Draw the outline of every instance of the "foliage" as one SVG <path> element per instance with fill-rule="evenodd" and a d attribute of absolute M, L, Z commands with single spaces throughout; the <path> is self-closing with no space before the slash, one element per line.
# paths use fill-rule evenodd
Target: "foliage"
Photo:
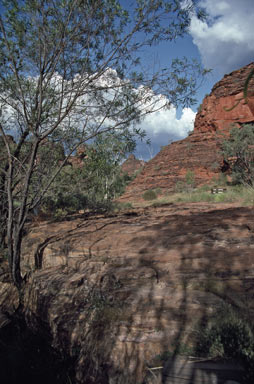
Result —
<path fill-rule="evenodd" d="M 145 191 L 143 195 L 142 194 L 143 199 L 147 201 L 156 199 L 157 198 L 157 194 L 155 190 L 149 190 Z"/>
<path fill-rule="evenodd" d="M 187 186 L 194 187 L 195 183 L 195 175 L 194 171 L 188 170 L 185 176 L 185 181 L 187 185 Z"/>
<path fill-rule="evenodd" d="M 175 192 L 179 192 L 179 193 L 184 191 L 185 189 L 185 183 L 182 181 L 177 181 L 175 185 Z"/>
<path fill-rule="evenodd" d="M 214 161 L 211 165 L 211 170 L 215 171 L 219 169 L 220 165 L 218 161 Z"/>
<path fill-rule="evenodd" d="M 172 192 L 157 199 L 152 205 L 157 207 L 170 204 L 170 203 L 179 202 L 185 203 L 194 202 L 202 202 L 221 203 L 236 202 L 241 203 L 243 206 L 248 205 L 246 206 L 254 205 L 254 195 L 252 187 L 248 187 L 241 185 L 227 186 L 227 190 L 223 193 L 219 194 L 211 194 L 211 185 L 204 185 L 198 188 L 190 190 L 186 190 L 185 183 L 178 185 L 182 188 L 176 192 Z"/>
<path fill-rule="evenodd" d="M 122 194 L 126 185 L 132 178 L 127 174 L 123 174 L 121 170 L 121 163 L 127 152 L 132 151 L 136 145 L 131 138 L 127 139 L 113 132 L 112 133 L 102 134 L 97 137 L 94 142 L 88 145 L 84 149 L 82 164 L 79 166 L 68 165 L 64 167 L 56 178 L 49 191 L 43 200 L 43 209 L 52 212 L 62 210 L 60 213 L 65 214 L 74 212 L 88 208 L 93 210 L 108 209 L 111 207 L 111 200 Z"/>
<path fill-rule="evenodd" d="M 232 317 L 227 319 L 220 323 L 213 325 L 205 331 L 200 342 L 198 346 L 198 354 L 210 357 L 237 358 L 249 358 L 253 357 L 253 351 L 254 341 L 253 334 L 249 326 L 244 322 L 244 321 Z"/>
<path fill-rule="evenodd" d="M 230 164 L 232 163 L 232 176 L 234 184 L 241 183 L 249 185 L 253 185 L 254 177 L 254 124 L 247 124 L 249 125 L 244 125 L 240 128 L 235 127 L 230 131 L 230 135 L 228 139 L 223 142 L 222 147 L 222 152 L 224 157 L 226 161 Z"/>
<path fill-rule="evenodd" d="M 180 180 L 176 182 L 175 187 L 175 192 L 179 193 L 188 191 L 193 188 L 194 188 L 195 184 L 195 174 L 193 171 L 189 170 L 187 170 L 184 180 Z"/>
<path fill-rule="evenodd" d="M 5 161 L 1 163 L 0 176 L 0 191 L 1 243 L 7 237 L 10 271 L 15 285 L 20 289 L 23 283 L 20 268 L 20 252 L 24 228 L 29 212 L 37 207 L 49 192 L 68 160 L 81 144 L 92 140 L 102 133 L 117 132 L 124 138 L 144 137 L 144 133 L 137 125 L 146 114 L 156 111 L 173 103 L 177 105 L 181 102 L 187 106 L 195 102 L 194 95 L 198 84 L 197 79 L 207 72 L 195 61 L 189 61 L 185 58 L 173 60 L 170 68 L 165 68 L 146 66 L 139 56 L 145 49 L 163 41 L 171 41 L 187 32 L 190 21 L 190 13 L 196 2 L 186 3 L 184 8 L 179 0 L 136 0 L 130 12 L 117 0 L 94 1 L 86 0 L 21 0 L 6 0 L 1 3 L 0 30 L 0 131 L 5 149 Z M 97 173 L 96 194 L 103 187 L 101 194 L 111 196 L 115 193 L 111 188 L 113 183 L 121 184 L 112 175 L 109 163 L 102 165 L 97 152 L 89 169 L 103 168 L 106 176 L 100 181 Z M 60 191 L 59 205 L 67 204 L 66 195 Z M 61 150 L 54 150 L 59 143 L 64 150 L 65 159 L 60 161 Z M 12 144 L 8 138 L 9 133 L 15 137 L 16 145 Z M 64 175 L 68 180 L 73 176 Z"/>
<path fill-rule="evenodd" d="M 123 211 L 128 211 L 133 209 L 133 205 L 129 202 L 113 202 L 111 208 L 112 211 L 120 212 Z"/>
<path fill-rule="evenodd" d="M 245 366 L 245 377 L 248 382 L 252 382 L 253 378 L 254 350 L 254 335 L 253 330 L 246 319 L 242 319 L 239 314 L 233 311 L 231 307 L 226 306 L 213 320 L 211 324 L 207 328 L 199 330 L 199 337 L 196 348 L 196 354 L 199 356 L 203 356 L 215 358 L 234 359 Z"/>

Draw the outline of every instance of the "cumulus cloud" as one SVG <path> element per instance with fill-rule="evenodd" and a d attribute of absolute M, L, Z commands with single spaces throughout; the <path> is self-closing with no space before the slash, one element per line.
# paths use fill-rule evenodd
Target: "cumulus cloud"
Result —
<path fill-rule="evenodd" d="M 204 21 L 199 20 L 194 14 L 192 18 L 190 28 L 190 34 L 192 35 L 194 44 L 196 44 L 200 52 L 203 63 L 206 67 L 212 68 L 223 74 L 229 72 L 249 63 L 254 60 L 254 42 L 252 30 L 253 30 L 254 10 L 254 0 L 200 0 L 199 5 L 204 8 L 208 15 L 208 19 Z"/>
<path fill-rule="evenodd" d="M 137 146 L 136 155 L 140 158 L 147 160 L 154 156 L 159 151 L 161 147 L 168 144 L 173 141 L 185 138 L 189 131 L 193 130 L 195 117 L 196 113 L 190 108 L 184 108 L 179 118 L 176 109 L 172 104 L 169 108 L 169 101 L 164 94 L 155 94 L 152 89 L 142 86 L 138 88 L 131 88 L 131 94 L 129 87 L 129 80 L 120 80 L 116 73 L 113 69 L 109 68 L 97 79 L 90 85 L 91 89 L 87 87 L 83 93 L 77 99 L 75 103 L 75 107 L 69 115 L 67 120 L 62 123 L 61 128 L 67 132 L 70 126 L 81 131 L 84 129 L 87 134 L 117 127 L 122 120 L 121 112 L 126 101 L 124 94 L 125 87 L 127 87 L 129 98 L 134 97 L 135 107 L 141 114 L 141 122 L 137 123 L 139 127 L 146 132 L 146 138 L 150 139 L 151 145 L 149 148 L 144 142 L 137 141 Z M 0 121 L 15 137 L 15 132 L 22 133 L 22 131 L 17 130 L 18 125 L 17 122 L 22 120 L 22 104 L 13 99 L 11 94 L 0 94 L 0 105 L 4 112 L 0 117 Z M 61 109 L 62 114 L 70 102 L 72 95 L 73 84 L 85 81 L 89 81 L 89 76 L 82 78 L 78 75 L 71 81 L 66 81 L 60 75 L 56 74 L 51 78 L 51 86 L 54 91 L 54 99 L 61 98 L 63 87 L 67 98 L 63 98 Z M 58 104 L 56 102 L 51 114 L 45 124 L 40 126 L 42 135 L 47 130 L 49 124 L 54 124 L 58 109 Z M 38 78 L 29 78 L 31 88 L 36 87 Z M 33 101 L 27 100 L 28 111 Z M 117 106 L 114 106 L 117 101 L 123 102 Z M 123 119 L 127 117 L 123 112 Z"/>
<path fill-rule="evenodd" d="M 149 148 L 147 145 L 140 143 L 137 144 L 136 154 L 145 160 L 148 160 L 158 152 L 162 146 L 169 144 L 170 142 L 185 138 L 188 134 L 188 132 L 193 130 L 195 117 L 196 113 L 190 108 L 184 108 L 180 117 L 178 119 L 175 106 L 169 109 L 163 109 L 150 115 L 146 116 L 142 123 L 142 128 L 146 131 L 147 135 L 151 142 L 151 146 Z"/>

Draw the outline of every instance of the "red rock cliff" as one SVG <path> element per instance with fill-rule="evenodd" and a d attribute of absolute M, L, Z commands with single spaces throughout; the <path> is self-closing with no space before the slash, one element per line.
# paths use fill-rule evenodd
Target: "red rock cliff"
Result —
<path fill-rule="evenodd" d="M 254 68 L 254 63 L 252 63 L 228 75 L 225 75 L 223 79 L 214 85 L 210 95 L 205 98 L 196 117 L 194 131 L 195 133 L 229 131 L 233 124 L 236 125 L 240 125 L 244 123 L 249 123 L 254 121 L 254 112 L 252 108 L 254 100 L 254 80 L 251 80 L 249 87 L 248 105 L 243 98 L 243 89 L 246 79 L 252 68 Z M 237 106 L 231 110 L 230 110 L 235 105 Z"/>
<path fill-rule="evenodd" d="M 206 96 L 195 119 L 194 130 L 186 139 L 178 141 L 166 146 L 150 161 L 145 165 L 143 170 L 131 184 L 127 188 L 126 192 L 122 198 L 127 199 L 136 196 L 141 196 L 147 189 L 159 188 L 164 192 L 172 190 L 175 188 L 178 182 L 185 182 L 187 173 L 191 171 L 195 178 L 195 184 L 200 185 L 210 182 L 213 178 L 217 178 L 221 170 L 223 163 L 219 150 L 220 146 L 220 141 L 224 134 L 228 134 L 233 125 L 239 125 L 254 122 L 254 80 L 252 79 L 249 85 L 249 92 L 248 105 L 243 98 L 243 88 L 247 77 L 254 66 L 254 62 L 244 67 L 227 75 L 213 87 L 210 95 Z M 233 110 L 229 110 L 234 106 Z"/>

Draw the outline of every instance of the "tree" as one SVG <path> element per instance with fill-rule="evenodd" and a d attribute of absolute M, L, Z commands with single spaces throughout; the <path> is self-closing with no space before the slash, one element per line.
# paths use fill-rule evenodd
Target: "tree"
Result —
<path fill-rule="evenodd" d="M 63 214 L 87 208 L 98 209 L 104 209 L 109 207 L 112 200 L 118 196 L 123 192 L 126 185 L 131 179 L 131 177 L 123 173 L 121 168 L 121 164 L 127 153 L 132 152 L 135 147 L 135 142 L 131 135 L 128 137 L 123 137 L 117 132 L 111 132 L 102 134 L 97 136 L 94 142 L 80 148 L 78 155 L 74 160 L 78 160 L 76 164 L 69 164 L 64 167 L 53 182 L 50 189 L 43 200 L 43 204 L 42 209 L 52 212 L 57 211 L 56 213 Z"/>
<path fill-rule="evenodd" d="M 116 132 L 108 133 L 97 136 L 95 141 L 92 145 L 88 147 L 87 156 L 84 163 L 84 167 L 81 169 L 82 177 L 86 184 L 85 190 L 88 198 L 88 202 L 96 205 L 97 202 L 102 203 L 110 201 L 118 196 L 124 189 L 127 180 L 126 175 L 122 175 L 121 164 L 127 153 L 132 152 L 135 148 L 135 143 L 131 135 L 122 137 L 122 135 Z"/>
<path fill-rule="evenodd" d="M 241 128 L 235 127 L 231 129 L 229 138 L 222 143 L 222 152 L 225 160 L 231 165 L 232 169 L 232 178 L 235 183 L 241 183 L 253 186 L 254 182 L 254 124 L 245 124 Z"/>
<path fill-rule="evenodd" d="M 159 65 L 145 67 L 139 55 L 142 50 L 164 40 L 173 40 L 186 32 L 190 20 L 190 7 L 180 0 L 135 0 L 130 10 L 126 9 L 116 0 L 2 0 L 1 5 L 0 30 L 0 132 L 5 149 L 6 160 L 1 162 L 0 189 L 1 197 L 0 212 L 7 235 L 8 257 L 12 279 L 17 288 L 21 288 L 23 281 L 20 268 L 20 254 L 25 224 L 29 212 L 38 206 L 72 153 L 83 143 L 92 139 L 102 133 L 117 131 L 124 135 L 143 135 L 137 124 L 144 115 L 181 100 L 187 105 L 194 101 L 193 95 L 197 85 L 197 77 L 204 73 L 196 62 L 188 62 L 187 59 L 175 60 L 170 68 L 160 70 Z M 64 161 L 59 162 L 58 156 L 52 155 L 55 143 L 62 143 L 66 157 Z M 16 144 L 11 144 L 8 135 L 13 135 Z M 165 97 L 157 96 L 163 92 Z"/>

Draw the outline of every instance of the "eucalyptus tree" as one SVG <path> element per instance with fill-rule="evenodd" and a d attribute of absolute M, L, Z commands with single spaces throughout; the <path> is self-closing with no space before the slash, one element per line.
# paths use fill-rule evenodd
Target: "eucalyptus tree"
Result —
<path fill-rule="evenodd" d="M 56 177 L 45 197 L 42 203 L 41 210 L 45 212 L 54 212 L 56 216 L 62 216 L 79 210 L 92 209 L 93 211 L 104 210 L 112 207 L 111 201 L 120 195 L 124 190 L 126 186 L 133 178 L 122 171 L 121 165 L 127 154 L 131 152 L 135 149 L 136 144 L 133 136 L 127 131 L 128 135 L 123 136 L 121 132 L 112 132 L 102 133 L 95 138 L 92 143 L 80 147 L 76 156 L 70 159 L 67 164 Z"/>
<path fill-rule="evenodd" d="M 254 181 L 254 124 L 246 124 L 239 128 L 238 126 L 231 128 L 230 134 L 228 138 L 222 142 L 222 153 L 225 160 L 231 165 L 232 173 L 232 179 L 234 183 L 239 184 L 244 184 L 253 187 Z"/>
<path fill-rule="evenodd" d="M 70 155 L 83 143 L 104 132 L 118 131 L 124 134 L 138 135 L 143 134 L 137 126 L 143 116 L 172 103 L 176 104 L 182 100 L 186 106 L 194 101 L 193 95 L 197 85 L 197 77 L 203 73 L 198 64 L 184 59 L 174 61 L 171 67 L 162 69 L 155 63 L 147 63 L 141 58 L 145 50 L 161 41 L 171 41 L 185 34 L 189 25 L 191 8 L 195 2 L 189 2 L 178 0 L 136 0 L 128 3 L 127 10 L 119 0 L 1 0 L 0 32 L 0 133 L 4 147 L 5 160 L 1 161 L 0 187 L 1 199 L 0 209 L 7 235 L 8 257 L 13 282 L 20 289 L 23 284 L 20 263 L 21 245 L 28 213 L 39 204 Z M 54 143 L 63 143 L 66 159 L 61 161 L 54 152 Z M 8 135 L 13 135 L 16 144 L 12 145 Z M 158 97 L 162 93 L 166 97 Z"/>

